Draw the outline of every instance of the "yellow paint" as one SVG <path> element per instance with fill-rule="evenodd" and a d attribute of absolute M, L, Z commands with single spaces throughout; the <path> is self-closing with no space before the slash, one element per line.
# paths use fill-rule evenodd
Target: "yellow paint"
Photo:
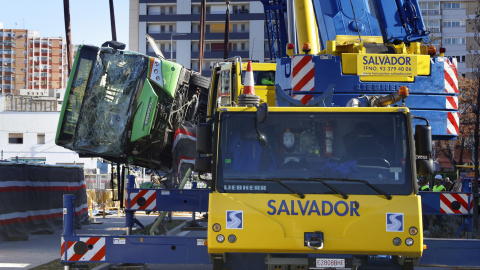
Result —
<path fill-rule="evenodd" d="M 218 24 L 213 23 L 211 24 L 210 25 L 210 32 L 213 33 L 224 33 L 225 31 L 225 25 L 224 23 Z M 232 28 L 232 24 L 229 24 L 229 32 L 232 32 L 233 26 Z"/>
<path fill-rule="evenodd" d="M 345 200 L 339 195 L 328 195 L 306 194 L 306 198 L 300 199 L 297 195 L 287 194 L 261 194 L 221 193 L 215 192 L 210 195 L 209 203 L 208 248 L 208 253 L 243 252 L 302 253 L 396 255 L 420 257 L 423 250 L 423 243 L 421 219 L 420 197 L 413 194 L 406 196 L 393 196 L 392 200 L 387 200 L 383 195 L 351 195 Z M 334 212 L 329 215 L 318 215 L 314 212 L 309 215 L 307 210 L 304 216 L 299 208 L 295 208 L 296 215 L 292 215 L 291 204 L 298 205 L 299 201 L 304 206 L 307 200 L 311 202 L 315 200 L 320 205 L 318 210 L 322 211 L 321 201 L 328 201 L 334 205 L 339 201 L 345 201 L 348 205 L 353 201 L 359 202 L 358 215 L 349 212 L 344 216 L 339 216 Z M 404 213 L 404 232 L 386 232 L 386 212 L 395 213 Z M 316 252 L 304 245 L 304 233 L 319 231 L 324 232 L 324 246 L 322 250 Z M 226 210 L 236 210 L 243 211 L 243 229 L 226 229 Z M 272 199 L 278 211 L 280 202 L 284 199 L 291 212 L 288 216 L 284 211 L 280 214 L 270 215 L 274 211 L 268 205 Z M 226 238 L 233 233 L 238 239 L 235 243 L 224 242 L 219 244 L 216 239 L 218 234 L 223 234 Z M 408 231 L 411 226 L 417 227 L 419 232 L 416 236 L 411 236 Z M 409 247 L 403 243 L 408 236 L 414 240 L 414 245 Z M 394 237 L 401 237 L 402 245 L 394 247 L 393 242 Z M 219 232 L 215 232 L 211 229 L 214 223 L 219 223 L 222 228 Z M 340 213 L 345 211 L 339 208 Z"/>
<path fill-rule="evenodd" d="M 304 42 L 309 42 L 311 46 L 312 50 L 309 54 L 318 54 L 320 51 L 319 39 L 318 37 L 317 28 L 314 11 L 312 2 L 309 0 L 296 0 L 294 6 L 296 21 L 295 21 L 298 39 L 298 43 L 297 45 L 300 52 Z"/>
<path fill-rule="evenodd" d="M 430 58 L 428 55 L 408 54 L 393 54 L 389 55 L 373 54 L 344 53 L 341 55 L 342 59 L 342 71 L 344 75 L 359 75 L 361 81 L 386 81 L 413 82 L 416 76 L 425 76 L 430 75 Z M 406 75 L 372 75 L 362 76 L 362 67 L 363 57 L 367 57 L 368 60 L 370 56 L 375 57 L 383 56 L 394 57 L 409 57 L 411 64 L 410 66 L 413 70 L 415 75 L 408 76 Z M 388 72 L 396 72 L 394 71 L 385 71 Z M 400 67 L 398 64 L 396 67 Z"/>
<path fill-rule="evenodd" d="M 269 111 L 274 112 L 325 112 L 329 113 L 340 112 L 350 112 L 363 113 L 367 112 L 382 113 L 388 113 L 399 112 L 406 113 L 410 110 L 406 107 L 273 107 L 269 107 Z M 228 107 L 228 112 L 255 112 L 257 108 L 251 107 Z"/>
<path fill-rule="evenodd" d="M 268 105 L 272 107 L 275 106 L 275 85 L 255 85 L 255 94 L 259 96 L 261 103 L 268 103 Z M 252 69 L 255 71 L 276 71 L 276 63 L 252 63 Z M 243 86 L 241 83 L 241 78 L 239 73 L 237 73 L 237 79 L 235 100 L 238 105 L 238 96 L 243 94 Z M 243 62 L 242 65 L 242 73 L 246 71 L 247 63 Z"/>

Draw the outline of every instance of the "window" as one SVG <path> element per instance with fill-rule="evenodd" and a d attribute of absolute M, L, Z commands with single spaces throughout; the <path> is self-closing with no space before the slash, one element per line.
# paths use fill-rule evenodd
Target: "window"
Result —
<path fill-rule="evenodd" d="M 9 144 L 23 144 L 23 133 L 9 133 Z"/>
<path fill-rule="evenodd" d="M 443 40 L 443 44 L 446 45 L 457 45 L 466 44 L 466 38 L 444 38 Z"/>
<path fill-rule="evenodd" d="M 438 1 L 428 1 L 426 2 L 422 2 L 418 4 L 420 4 L 420 8 L 422 12 L 422 15 L 439 15 L 440 13 L 440 2 Z"/>
<path fill-rule="evenodd" d="M 446 2 L 448 3 L 443 3 L 442 5 L 443 9 L 460 9 L 461 7 L 460 3 L 452 3 Z"/>
<path fill-rule="evenodd" d="M 426 28 L 430 30 L 433 33 L 439 33 L 440 31 L 440 20 L 425 20 L 425 24 Z"/>
<path fill-rule="evenodd" d="M 160 13 L 160 6 L 149 6 L 147 10 L 147 15 L 159 15 Z"/>
<path fill-rule="evenodd" d="M 37 136 L 37 144 L 45 144 L 45 134 L 38 133 Z"/>
<path fill-rule="evenodd" d="M 447 56 L 449 57 L 456 58 L 457 60 L 457 62 L 465 62 L 466 58 L 465 55 L 457 55 L 455 56 Z"/>
<path fill-rule="evenodd" d="M 450 28 L 461 27 L 462 25 L 460 20 L 452 21 L 448 21 L 444 20 L 443 23 L 443 27 L 448 28 Z"/>

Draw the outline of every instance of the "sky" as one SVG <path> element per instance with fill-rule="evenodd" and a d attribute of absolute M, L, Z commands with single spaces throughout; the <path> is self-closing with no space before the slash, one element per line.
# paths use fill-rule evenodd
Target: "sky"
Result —
<path fill-rule="evenodd" d="M 0 21 L 5 29 L 25 29 L 39 32 L 40 37 L 66 37 L 65 30 L 63 4 L 64 0 L 0 0 Z M 70 6 L 70 19 L 72 44 L 86 44 L 98 46 L 108 40 L 112 40 L 109 5 L 109 0 L 69 0 Z M 115 19 L 117 40 L 128 45 L 129 0 L 114 0 Z"/>

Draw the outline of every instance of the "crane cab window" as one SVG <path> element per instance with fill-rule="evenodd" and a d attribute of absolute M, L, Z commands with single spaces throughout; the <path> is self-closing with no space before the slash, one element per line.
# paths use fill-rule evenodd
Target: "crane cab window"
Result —
<path fill-rule="evenodd" d="M 275 71 L 253 71 L 254 82 L 256 86 L 262 85 L 264 86 L 275 85 Z M 244 72 L 243 70 L 241 80 L 242 78 L 242 85 L 244 84 L 245 78 L 245 70 Z"/>

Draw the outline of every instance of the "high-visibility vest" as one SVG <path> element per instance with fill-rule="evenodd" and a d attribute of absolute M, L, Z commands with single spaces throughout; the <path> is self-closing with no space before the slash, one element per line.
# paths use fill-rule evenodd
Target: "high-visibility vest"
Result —
<path fill-rule="evenodd" d="M 433 191 L 436 192 L 446 191 L 446 188 L 442 185 L 436 185 L 433 187 Z"/>
<path fill-rule="evenodd" d="M 425 185 L 421 187 L 420 190 L 421 191 L 431 191 L 428 185 Z"/>

